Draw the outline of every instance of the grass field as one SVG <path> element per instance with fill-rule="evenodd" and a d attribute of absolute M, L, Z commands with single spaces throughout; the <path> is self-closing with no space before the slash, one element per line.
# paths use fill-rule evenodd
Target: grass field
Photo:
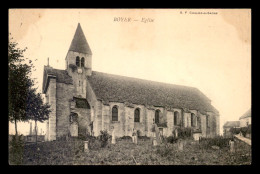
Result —
<path fill-rule="evenodd" d="M 183 151 L 179 151 L 176 142 L 175 144 L 165 143 L 156 147 L 152 146 L 151 140 L 147 139 L 139 140 L 137 145 L 133 144 L 130 139 L 119 139 L 115 145 L 109 143 L 106 147 L 102 148 L 101 149 L 98 140 L 93 140 L 89 146 L 89 152 L 84 152 L 84 142 L 79 140 L 69 141 L 63 141 L 45 142 L 37 144 L 24 145 L 23 156 L 21 164 L 26 165 L 136 165 L 136 163 L 140 165 L 247 165 L 251 164 L 251 147 L 241 142 L 237 141 L 235 144 L 235 153 L 229 152 L 229 147 L 223 147 L 219 149 L 213 149 L 203 143 L 196 142 L 192 140 L 186 140 L 186 142 Z M 12 164 L 12 158 L 10 158 L 10 164 Z"/>

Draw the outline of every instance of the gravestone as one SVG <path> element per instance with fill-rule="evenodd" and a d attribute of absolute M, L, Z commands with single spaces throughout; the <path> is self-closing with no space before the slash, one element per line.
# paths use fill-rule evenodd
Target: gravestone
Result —
<path fill-rule="evenodd" d="M 111 144 L 116 144 L 115 131 L 113 128 L 112 135 L 112 140 Z"/>
<path fill-rule="evenodd" d="M 158 145 L 156 135 L 155 131 L 153 134 L 153 146 L 157 146 Z"/>
<path fill-rule="evenodd" d="M 84 141 L 84 152 L 88 152 L 89 150 L 88 145 L 88 141 Z"/>
<path fill-rule="evenodd" d="M 175 134 L 175 138 L 178 138 L 178 130 L 176 128 L 174 132 Z"/>
<path fill-rule="evenodd" d="M 182 140 L 179 140 L 178 143 L 178 149 L 179 151 L 183 151 L 183 147 L 184 145 Z"/>
<path fill-rule="evenodd" d="M 234 141 L 229 140 L 231 141 L 229 142 L 230 146 L 230 152 L 233 153 L 235 151 L 234 146 Z"/>
<path fill-rule="evenodd" d="M 157 125 L 155 123 L 155 128 L 156 138 L 157 144 L 161 144 L 161 141 L 159 129 Z"/>

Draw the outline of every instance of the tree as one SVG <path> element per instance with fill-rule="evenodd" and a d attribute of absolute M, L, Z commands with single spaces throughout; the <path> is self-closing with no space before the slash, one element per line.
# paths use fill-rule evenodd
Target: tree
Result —
<path fill-rule="evenodd" d="M 37 121 L 43 122 L 49 118 L 49 113 L 51 112 L 50 107 L 50 105 L 46 104 L 44 104 L 40 93 L 36 93 L 36 89 L 32 88 L 31 88 L 27 96 L 26 115 L 26 119 L 30 120 L 34 120 L 35 122 L 35 127 L 36 143 L 37 145 Z"/>
<path fill-rule="evenodd" d="M 18 134 L 17 129 L 17 121 L 25 121 L 27 120 L 26 115 L 26 99 L 28 95 L 29 91 L 29 90 L 34 84 L 34 80 L 30 78 L 31 71 L 34 66 L 33 65 L 31 60 L 26 65 L 23 53 L 25 52 L 27 48 L 23 49 L 18 48 L 18 43 L 12 41 L 12 37 L 9 41 L 8 46 L 8 64 L 9 68 L 8 83 L 8 96 L 9 114 L 8 112 L 9 121 L 15 124 L 15 129 L 16 135 Z"/>

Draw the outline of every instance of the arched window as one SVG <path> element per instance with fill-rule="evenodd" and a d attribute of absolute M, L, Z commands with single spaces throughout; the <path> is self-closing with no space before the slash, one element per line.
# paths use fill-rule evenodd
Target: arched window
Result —
<path fill-rule="evenodd" d="M 155 113 L 155 123 L 159 123 L 159 120 L 160 110 L 156 110 Z"/>
<path fill-rule="evenodd" d="M 85 61 L 84 57 L 82 57 L 81 60 L 81 67 L 84 67 Z"/>
<path fill-rule="evenodd" d="M 200 130 L 201 126 L 201 121 L 199 115 L 197 118 L 197 128 L 199 128 Z"/>
<path fill-rule="evenodd" d="M 80 59 L 77 55 L 76 60 L 76 66 L 78 66 L 79 68 L 80 64 Z"/>
<path fill-rule="evenodd" d="M 196 123 L 195 114 L 194 113 L 191 113 L 191 126 L 194 127 L 196 126 L 196 124 L 195 121 Z"/>
<path fill-rule="evenodd" d="M 112 109 L 112 121 L 118 121 L 118 110 L 117 106 L 114 106 Z"/>
<path fill-rule="evenodd" d="M 209 115 L 206 115 L 206 126 L 209 127 Z"/>
<path fill-rule="evenodd" d="M 140 110 L 138 107 L 136 110 L 135 108 L 134 117 L 134 122 L 140 122 Z"/>
<path fill-rule="evenodd" d="M 180 121 L 179 120 L 179 112 L 175 111 L 174 114 L 174 124 L 175 126 L 179 125 Z"/>

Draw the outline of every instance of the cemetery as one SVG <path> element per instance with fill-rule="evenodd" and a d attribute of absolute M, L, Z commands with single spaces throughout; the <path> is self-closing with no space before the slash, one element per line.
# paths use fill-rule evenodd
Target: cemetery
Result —
<path fill-rule="evenodd" d="M 225 138 L 221 136 L 210 138 L 206 138 L 200 137 L 199 140 L 195 140 L 192 136 L 179 131 L 177 135 L 166 137 L 161 136 L 156 130 L 154 133 L 154 137 L 138 136 L 126 136 L 118 138 L 109 135 L 106 131 L 102 131 L 99 137 L 90 136 L 73 138 L 73 137 L 68 138 L 64 137 L 54 141 L 45 142 L 34 144 L 21 145 L 21 150 L 17 152 L 17 147 L 16 150 L 16 154 L 12 154 L 12 150 L 9 149 L 10 164 L 35 165 L 251 165 L 251 146 L 235 138 Z"/>

